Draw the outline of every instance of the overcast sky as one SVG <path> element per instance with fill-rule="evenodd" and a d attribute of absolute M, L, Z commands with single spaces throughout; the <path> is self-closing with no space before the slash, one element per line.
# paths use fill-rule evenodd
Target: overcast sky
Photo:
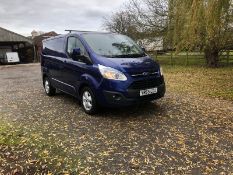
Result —
<path fill-rule="evenodd" d="M 113 12 L 120 8 L 123 3 L 128 0 L 1 0 L 0 5 L 0 27 L 2 27 L 24 35 L 29 35 L 33 29 L 47 32 L 50 31 L 55 31 L 59 33 L 64 33 L 65 29 L 93 30 L 101 30 L 102 26 L 103 18 L 109 16 Z"/>

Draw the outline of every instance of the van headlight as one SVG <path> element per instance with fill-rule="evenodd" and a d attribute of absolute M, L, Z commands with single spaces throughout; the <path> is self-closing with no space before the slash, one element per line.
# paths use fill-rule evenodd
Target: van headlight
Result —
<path fill-rule="evenodd" d="M 110 67 L 106 67 L 101 65 L 98 65 L 99 70 L 102 76 L 106 79 L 115 80 L 122 81 L 126 81 L 127 79 L 127 77 L 121 72 L 117 70 Z"/>

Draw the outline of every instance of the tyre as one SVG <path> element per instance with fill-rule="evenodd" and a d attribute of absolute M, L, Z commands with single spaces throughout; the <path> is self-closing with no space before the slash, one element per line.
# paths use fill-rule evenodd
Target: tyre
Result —
<path fill-rule="evenodd" d="M 95 96 L 93 92 L 89 87 L 84 87 L 86 88 L 83 88 L 81 95 L 81 103 L 82 107 L 85 112 L 86 113 L 90 115 L 92 115 L 96 114 L 98 110 L 98 106 Z"/>
<path fill-rule="evenodd" d="M 56 89 L 52 86 L 50 81 L 48 77 L 46 77 L 45 76 L 44 81 L 43 85 L 44 83 L 44 88 L 45 92 L 48 96 L 52 96 L 55 95 L 56 91 Z"/>

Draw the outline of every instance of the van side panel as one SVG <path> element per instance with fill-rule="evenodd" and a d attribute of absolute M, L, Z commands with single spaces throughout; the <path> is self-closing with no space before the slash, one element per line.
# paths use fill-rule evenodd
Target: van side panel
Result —
<path fill-rule="evenodd" d="M 49 77 L 52 84 L 55 88 L 62 89 L 64 88 L 64 86 L 61 82 L 61 79 L 64 67 L 64 62 L 66 58 L 67 60 L 67 56 L 65 53 L 65 39 L 64 37 L 61 37 L 57 38 L 44 41 L 43 44 L 43 49 L 41 58 L 42 58 L 41 62 L 43 74 L 44 74 Z"/>

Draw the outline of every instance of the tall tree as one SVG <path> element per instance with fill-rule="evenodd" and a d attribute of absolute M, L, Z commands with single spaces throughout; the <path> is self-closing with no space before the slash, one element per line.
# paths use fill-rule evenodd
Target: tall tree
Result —
<path fill-rule="evenodd" d="M 225 49 L 233 48 L 233 0 L 186 0 L 188 1 L 180 0 L 130 0 L 125 6 L 124 10 L 113 14 L 110 18 L 105 21 L 105 25 L 108 30 L 129 35 L 135 39 L 142 39 L 144 38 L 149 39 L 159 37 L 164 37 L 164 48 L 172 49 L 176 49 L 178 52 L 184 50 L 190 51 L 194 50 L 203 51 L 205 55 L 207 66 L 214 67 L 218 66 L 220 53 Z"/>
<path fill-rule="evenodd" d="M 179 51 L 185 49 L 192 50 L 196 50 L 196 49 L 204 51 L 207 65 L 211 67 L 217 67 L 219 62 L 219 56 L 221 50 L 225 49 L 228 44 L 233 42 L 233 34 L 231 30 L 233 22 L 232 19 L 232 0 L 192 0 L 188 1 L 176 0 L 172 0 L 174 8 L 173 8 L 171 13 L 173 14 L 172 18 L 173 22 L 171 25 L 174 27 L 172 32 L 173 40 L 174 47 Z"/>

